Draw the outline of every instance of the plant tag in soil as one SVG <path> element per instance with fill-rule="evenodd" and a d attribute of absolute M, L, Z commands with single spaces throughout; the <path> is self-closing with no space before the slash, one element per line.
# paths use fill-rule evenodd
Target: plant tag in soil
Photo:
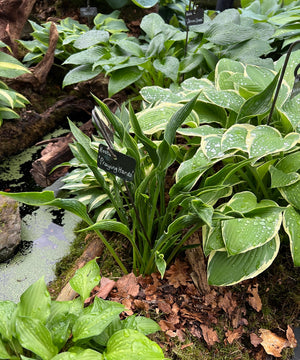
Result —
<path fill-rule="evenodd" d="M 86 7 L 80 8 L 80 16 L 83 17 L 95 17 L 97 14 L 97 8 L 95 7 L 88 7 L 90 6 Z"/>
<path fill-rule="evenodd" d="M 196 10 L 192 10 L 186 11 L 185 16 L 185 20 L 187 28 L 188 27 L 192 25 L 199 25 L 203 23 L 204 21 L 204 9 L 198 8 Z"/>
<path fill-rule="evenodd" d="M 135 159 L 127 155 L 121 153 L 115 150 L 110 150 L 107 146 L 100 144 L 99 149 L 97 163 L 100 168 L 121 178 L 127 181 L 133 181 L 136 163 Z M 115 159 L 112 155 L 110 151 L 112 151 L 115 155 Z"/>

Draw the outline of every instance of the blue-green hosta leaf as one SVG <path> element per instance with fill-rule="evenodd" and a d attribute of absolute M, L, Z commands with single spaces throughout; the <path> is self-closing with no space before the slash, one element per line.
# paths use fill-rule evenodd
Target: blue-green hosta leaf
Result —
<path fill-rule="evenodd" d="M 124 359 L 139 360 L 143 359 L 156 360 L 164 360 L 165 358 L 162 350 L 157 343 L 153 342 L 144 335 L 138 331 L 129 329 L 124 329 L 118 331 L 111 336 L 107 344 L 106 350 L 104 354 L 107 360 L 117 360 Z"/>
<path fill-rule="evenodd" d="M 225 251 L 225 246 L 222 235 L 221 226 L 221 222 L 219 221 L 213 221 L 211 228 L 206 225 L 202 227 L 203 239 L 203 249 L 205 256 L 208 256 L 213 250 Z"/>
<path fill-rule="evenodd" d="M 30 71 L 20 62 L 12 56 L 7 54 L 3 52 L 0 52 L 0 76 L 3 77 L 10 78 L 14 78 L 19 76 L 25 73 L 30 73 Z"/>
<path fill-rule="evenodd" d="M 95 77 L 101 73 L 102 72 L 102 68 L 93 69 L 92 64 L 87 64 L 89 65 L 81 65 L 69 71 L 66 75 L 63 80 L 63 87 L 80 82 L 89 80 Z"/>
<path fill-rule="evenodd" d="M 247 148 L 246 141 L 248 133 L 255 127 L 249 124 L 236 124 L 232 126 L 223 134 L 221 144 L 221 148 L 223 152 L 225 152 L 232 149 L 236 149 L 241 150 L 247 152 Z"/>
<path fill-rule="evenodd" d="M 150 41 L 149 45 L 145 54 L 146 57 L 149 58 L 154 57 L 158 57 L 160 53 L 164 50 L 165 46 L 165 43 L 166 39 L 164 34 L 163 33 L 159 33 Z"/>
<path fill-rule="evenodd" d="M 18 303 L 18 307 L 17 314 L 21 316 L 27 316 L 33 318 L 39 319 L 43 323 L 45 323 L 47 319 L 50 314 L 50 310 L 51 298 L 44 280 L 44 277 L 42 277 L 29 287 L 25 291 L 20 298 L 20 302 Z"/>
<path fill-rule="evenodd" d="M 221 144 L 222 136 L 218 135 L 208 135 L 203 138 L 201 142 L 201 148 L 205 156 L 210 160 L 222 157 L 224 156 L 224 153 L 221 148 Z"/>
<path fill-rule="evenodd" d="M 287 12 L 283 12 L 273 16 L 269 19 L 268 20 L 270 23 L 278 25 L 285 25 L 286 23 L 299 21 L 300 20 L 300 16 L 299 13 L 300 7 L 298 6 L 294 7 L 296 8 L 291 9 Z"/>
<path fill-rule="evenodd" d="M 139 80 L 142 75 L 143 71 L 141 70 L 136 66 L 129 66 L 131 67 L 127 67 L 119 69 L 115 71 L 111 74 L 109 83 L 108 88 L 109 95 L 110 97 L 120 91 L 124 89 L 128 86 Z"/>
<path fill-rule="evenodd" d="M 266 125 L 258 126 L 249 132 L 247 142 L 249 157 L 262 157 L 268 154 L 277 153 L 281 151 L 287 151 L 293 148 L 298 143 L 300 138 L 300 134 L 295 133 L 291 133 L 287 135 L 283 138 L 278 130 L 272 127 Z"/>
<path fill-rule="evenodd" d="M 261 92 L 248 99 L 241 107 L 238 116 L 237 121 L 244 120 L 253 117 L 257 115 L 265 115 L 269 111 L 271 107 L 273 94 L 277 85 L 277 81 L 279 76 L 279 72 L 277 74 L 268 86 Z"/>
<path fill-rule="evenodd" d="M 216 84 L 218 83 L 218 80 L 217 80 L 222 72 L 225 71 L 233 74 L 234 73 L 239 73 L 243 74 L 245 69 L 245 67 L 242 63 L 231 59 L 223 58 L 221 59 L 220 59 L 216 66 L 215 72 Z"/>
<path fill-rule="evenodd" d="M 180 74 L 184 74 L 189 72 L 202 66 L 201 65 L 201 64 L 204 60 L 204 56 L 201 54 L 190 54 L 182 60 L 180 62 L 179 66 L 179 70 L 178 70 Z"/>
<path fill-rule="evenodd" d="M 151 13 L 151 14 L 144 16 L 141 22 L 140 26 L 141 28 L 148 36 L 151 39 L 157 34 L 163 30 L 165 23 L 163 19 L 157 14 L 155 13 Z"/>
<path fill-rule="evenodd" d="M 75 53 L 70 56 L 64 61 L 63 65 L 68 64 L 80 65 L 93 64 L 98 60 L 104 55 L 108 52 L 107 51 L 104 47 L 98 46 L 94 46 L 96 47 L 89 48 L 80 52 Z"/>
<path fill-rule="evenodd" d="M 283 222 L 284 228 L 289 237 L 290 241 L 290 248 L 293 260 L 295 266 L 300 266 L 300 212 L 289 205 L 284 212 Z"/>
<path fill-rule="evenodd" d="M 146 86 L 148 87 L 143 87 L 140 92 L 140 93 L 144 100 L 148 102 L 148 103 L 152 103 L 160 101 L 163 102 L 172 102 L 176 103 L 182 100 L 184 96 L 184 94 L 179 93 L 175 93 L 168 89 L 157 86 Z"/>
<path fill-rule="evenodd" d="M 222 107 L 226 109 L 228 109 L 232 110 L 237 113 L 239 112 L 241 107 L 243 106 L 244 100 L 239 94 L 234 91 L 230 90 L 225 91 L 223 90 L 218 91 L 215 89 L 204 89 L 201 93 L 199 99 L 199 100 L 209 102 Z"/>
<path fill-rule="evenodd" d="M 272 239 L 278 232 L 281 225 L 282 217 L 281 213 L 275 210 L 270 213 L 268 212 L 266 217 L 262 215 L 252 218 L 247 217 L 231 219 L 222 221 L 222 234 L 226 249 L 229 255 L 235 255 L 260 247 Z"/>
<path fill-rule="evenodd" d="M 293 184 L 300 180 L 300 175 L 296 172 L 290 172 L 288 173 L 278 169 L 276 168 L 277 167 L 271 166 L 269 170 L 271 175 L 271 188 L 275 188 L 288 186 Z"/>
<path fill-rule="evenodd" d="M 250 39 L 254 37 L 255 31 L 247 26 L 240 25 L 233 23 L 227 23 L 223 24 L 219 23 L 213 23 L 210 27 L 203 35 L 205 39 L 215 44 L 220 45 L 229 45 L 243 42 Z"/>
<path fill-rule="evenodd" d="M 82 268 L 78 269 L 73 277 L 69 282 L 72 289 L 76 291 L 81 297 L 82 301 L 83 301 L 89 297 L 91 291 L 95 286 L 99 284 L 100 280 L 100 272 L 99 267 L 96 262 L 96 259 L 90 261 Z"/>
<path fill-rule="evenodd" d="M 125 51 L 130 54 L 134 55 L 138 57 L 142 57 L 144 56 L 144 52 L 139 44 L 133 41 L 131 41 L 127 38 L 118 42 L 118 46 L 119 46 Z"/>
<path fill-rule="evenodd" d="M 101 30 L 106 31 L 112 34 L 117 33 L 124 32 L 128 32 L 129 30 L 126 25 L 123 19 L 119 19 L 107 18 L 104 22 L 102 26 L 101 25 Z"/>
<path fill-rule="evenodd" d="M 142 130 L 146 134 L 154 134 L 154 133 L 165 129 L 166 125 L 171 118 L 177 111 L 184 106 L 180 104 L 168 103 L 162 103 L 154 107 L 144 110 L 136 114 Z M 192 111 L 187 117 L 184 124 L 194 127 L 199 124 L 199 119 L 195 111 Z"/>
<path fill-rule="evenodd" d="M 296 50 L 291 53 L 291 54 L 288 61 L 284 75 L 284 79 L 290 89 L 292 89 L 294 84 L 295 77 L 294 76 L 294 71 L 299 62 L 300 52 L 300 50 Z M 280 59 L 274 63 L 275 69 L 278 73 L 282 68 L 286 57 L 286 54 L 280 57 Z"/>
<path fill-rule="evenodd" d="M 89 338 L 101 334 L 110 323 L 124 310 L 124 305 L 117 303 L 112 305 L 108 308 L 103 310 L 97 313 L 84 314 L 80 316 L 76 321 L 74 325 L 72 330 L 73 336 L 73 341 L 75 342 L 81 339 Z"/>
<path fill-rule="evenodd" d="M 221 286 L 226 286 L 233 285 L 247 279 L 255 277 L 267 269 L 272 264 L 278 253 L 280 245 L 280 240 L 278 234 L 276 237 L 262 246 L 238 255 L 232 256 L 228 256 L 225 251 L 213 251 L 209 257 L 207 273 L 208 278 L 208 282 L 210 285 Z"/>
<path fill-rule="evenodd" d="M 154 68 L 162 73 L 173 81 L 176 82 L 178 78 L 179 62 L 179 60 L 175 57 L 171 56 L 167 56 L 161 60 L 159 59 L 155 59 L 153 63 Z"/>
<path fill-rule="evenodd" d="M 102 43 L 107 43 L 109 39 L 109 34 L 107 31 L 101 30 L 91 30 L 84 33 L 76 39 L 76 40 L 73 45 L 78 49 L 86 49 L 92 46 Z"/>
<path fill-rule="evenodd" d="M 0 333 L 2 338 L 7 340 L 11 340 L 13 335 L 12 330 L 12 323 L 13 315 L 15 311 L 17 305 L 13 302 L 11 301 L 0 301 Z M 1 349 L 0 352 L 1 354 Z"/>
<path fill-rule="evenodd" d="M 18 339 L 23 347 L 31 351 L 40 357 L 44 360 L 49 360 L 53 358 L 58 352 L 57 347 L 53 344 L 50 332 L 42 322 L 42 321 L 36 318 L 29 317 L 23 316 L 18 316 L 16 319 L 16 330 Z"/>

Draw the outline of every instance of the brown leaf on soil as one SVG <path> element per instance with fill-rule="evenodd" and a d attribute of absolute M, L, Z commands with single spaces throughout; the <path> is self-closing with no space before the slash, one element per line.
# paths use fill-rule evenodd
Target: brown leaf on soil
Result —
<path fill-rule="evenodd" d="M 132 303 L 130 299 L 126 298 L 124 299 L 123 299 L 121 303 L 125 306 L 125 310 L 124 311 L 128 316 L 133 315 L 133 310 L 132 312 L 131 307 Z"/>
<path fill-rule="evenodd" d="M 272 355 L 276 357 L 281 357 L 281 353 L 282 349 L 288 346 L 289 342 L 285 339 L 280 337 L 273 333 L 269 330 L 265 329 L 260 329 L 260 336 L 263 341 L 261 343 L 264 349 L 267 354 Z"/>
<path fill-rule="evenodd" d="M 204 339 L 208 346 L 212 346 L 217 342 L 219 342 L 219 339 L 216 331 L 204 324 L 200 324 L 200 325 Z"/>
<path fill-rule="evenodd" d="M 294 333 L 290 326 L 288 325 L 286 333 L 287 339 L 289 343 L 289 347 L 294 348 L 298 347 L 297 346 L 297 341 L 295 337 Z"/>
<path fill-rule="evenodd" d="M 116 283 L 115 281 L 105 277 L 102 277 L 100 283 L 100 287 L 98 291 L 96 292 L 96 296 L 103 299 L 106 299 L 109 294 L 115 285 Z"/>
<path fill-rule="evenodd" d="M 227 340 L 229 344 L 232 344 L 234 340 L 240 339 L 244 331 L 242 326 L 240 326 L 240 327 L 231 331 L 232 330 L 229 330 L 225 333 Z"/>
<path fill-rule="evenodd" d="M 171 285 L 173 285 L 175 288 L 179 288 L 181 285 L 186 286 L 187 282 L 190 278 L 188 274 L 188 266 L 186 263 L 182 262 L 177 258 L 176 257 L 175 264 L 171 265 L 170 269 L 166 271 L 166 277 Z"/>
<path fill-rule="evenodd" d="M 261 338 L 254 333 L 252 333 L 250 334 L 250 338 L 251 344 L 255 347 L 256 347 L 261 344 L 262 340 Z"/>
<path fill-rule="evenodd" d="M 258 312 L 261 311 L 262 307 L 262 303 L 260 297 L 258 293 L 258 285 L 257 283 L 254 285 L 249 285 L 248 290 L 247 288 L 247 293 L 251 294 L 250 295 L 247 299 L 248 303 Z"/>
<path fill-rule="evenodd" d="M 234 299 L 233 299 L 231 291 L 227 291 L 224 295 L 225 296 L 221 296 L 218 303 L 219 307 L 223 309 L 228 315 L 232 315 L 237 308 L 238 306 L 237 301 Z"/>
<path fill-rule="evenodd" d="M 139 285 L 137 281 L 137 279 L 133 273 L 129 273 L 131 274 L 125 275 L 118 280 L 116 284 L 118 291 L 120 296 L 125 297 L 129 295 L 133 297 L 137 296 L 139 292 Z"/>
<path fill-rule="evenodd" d="M 174 331 L 175 329 L 174 323 L 173 323 L 169 321 L 164 320 L 160 320 L 159 323 L 160 328 L 161 326 L 162 331 L 167 332 L 165 331 L 170 330 Z"/>
<path fill-rule="evenodd" d="M 213 309 L 217 307 L 217 292 L 214 290 L 212 290 L 212 291 L 204 296 L 204 301 L 205 305 L 208 305 L 212 307 L 210 308 L 214 308 Z"/>
<path fill-rule="evenodd" d="M 147 312 L 148 312 L 150 307 L 148 303 L 142 300 L 136 299 L 133 302 L 133 303 L 135 307 L 135 309 L 139 310 L 143 310 Z"/>
<path fill-rule="evenodd" d="M 176 332 L 176 334 L 180 342 L 184 342 L 186 338 L 184 331 L 180 329 L 177 329 Z"/>
<path fill-rule="evenodd" d="M 160 311 L 161 311 L 166 314 L 170 314 L 172 312 L 172 308 L 171 308 L 170 304 L 169 304 L 164 301 L 159 301 L 157 305 Z"/>
<path fill-rule="evenodd" d="M 190 330 L 191 334 L 196 337 L 200 339 L 201 337 L 202 339 L 202 334 L 200 330 L 197 326 L 192 326 Z"/>

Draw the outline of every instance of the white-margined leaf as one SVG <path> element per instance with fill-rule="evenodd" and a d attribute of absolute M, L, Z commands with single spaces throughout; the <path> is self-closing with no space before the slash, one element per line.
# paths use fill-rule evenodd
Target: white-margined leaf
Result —
<path fill-rule="evenodd" d="M 300 212 L 291 206 L 289 205 L 284 212 L 283 222 L 284 228 L 289 237 L 290 241 L 290 247 L 291 253 L 293 260 L 295 266 L 300 266 Z"/>

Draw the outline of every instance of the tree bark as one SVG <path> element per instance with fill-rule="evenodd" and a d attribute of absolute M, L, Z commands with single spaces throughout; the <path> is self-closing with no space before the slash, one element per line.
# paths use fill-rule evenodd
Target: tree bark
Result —
<path fill-rule="evenodd" d="M 0 0 L 0 39 L 8 45 L 10 46 L 15 56 L 17 57 L 17 48 L 15 40 L 20 38 L 23 28 L 32 10 L 36 0 Z"/>

